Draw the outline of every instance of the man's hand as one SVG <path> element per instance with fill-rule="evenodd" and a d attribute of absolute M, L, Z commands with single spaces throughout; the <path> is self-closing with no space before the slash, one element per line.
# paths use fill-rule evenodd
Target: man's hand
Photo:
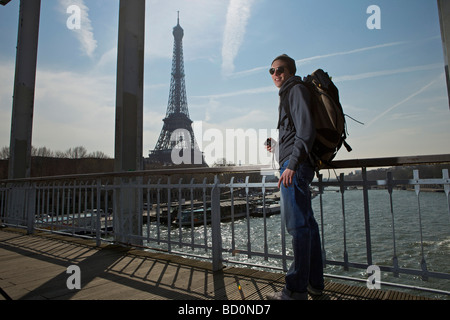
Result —
<path fill-rule="evenodd" d="M 270 143 L 267 143 L 267 140 L 264 144 L 267 150 L 272 153 L 273 152 L 275 152 L 275 148 L 277 144 L 277 141 L 272 138 L 270 138 L 266 139 L 270 141 Z"/>
<path fill-rule="evenodd" d="M 279 189 L 282 182 L 285 187 L 291 186 L 290 185 L 292 184 L 292 180 L 295 174 L 295 171 L 290 169 L 285 169 L 278 182 L 278 187 Z"/>

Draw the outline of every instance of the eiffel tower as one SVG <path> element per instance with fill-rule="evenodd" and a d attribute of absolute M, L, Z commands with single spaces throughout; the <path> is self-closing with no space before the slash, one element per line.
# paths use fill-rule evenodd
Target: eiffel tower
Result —
<path fill-rule="evenodd" d="M 172 66 L 172 74 L 168 105 L 165 118 L 163 120 L 164 124 L 154 150 L 150 150 L 148 163 L 157 163 L 166 165 L 181 164 L 192 164 L 206 166 L 203 155 L 196 142 L 192 128 L 192 121 L 189 116 L 186 94 L 182 40 L 184 35 L 184 31 L 179 23 L 179 11 L 178 16 L 177 25 L 173 28 L 174 44 Z"/>

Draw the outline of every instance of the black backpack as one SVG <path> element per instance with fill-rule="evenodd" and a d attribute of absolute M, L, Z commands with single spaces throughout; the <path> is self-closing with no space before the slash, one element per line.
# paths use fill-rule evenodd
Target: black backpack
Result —
<path fill-rule="evenodd" d="M 331 162 L 343 144 L 349 153 L 352 149 L 347 143 L 346 124 L 344 112 L 339 100 L 339 93 L 337 88 L 332 81 L 328 74 L 321 69 L 319 69 L 301 80 L 294 81 L 285 93 L 286 97 L 291 89 L 296 84 L 300 83 L 307 87 L 311 96 L 311 112 L 316 130 L 316 136 L 310 156 L 316 167 L 320 170 L 326 166 L 332 167 Z M 290 123 L 292 123 L 290 108 L 286 108 L 285 111 L 289 119 Z M 281 104 L 285 106 L 290 105 L 286 103 Z"/>

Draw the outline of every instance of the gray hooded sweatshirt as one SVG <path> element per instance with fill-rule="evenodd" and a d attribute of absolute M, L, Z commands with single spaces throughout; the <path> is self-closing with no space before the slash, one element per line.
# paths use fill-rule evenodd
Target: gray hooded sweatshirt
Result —
<path fill-rule="evenodd" d="M 280 167 L 285 161 L 290 160 L 287 168 L 295 171 L 300 163 L 307 161 L 309 165 L 309 154 L 312 149 L 316 134 L 315 128 L 309 106 L 310 104 L 310 94 L 307 88 L 300 83 L 296 83 L 302 79 L 297 76 L 293 76 L 286 81 L 280 89 L 279 93 L 280 97 L 279 116 L 279 161 Z M 289 106 L 293 125 L 291 125 L 283 105 L 281 105 L 287 103 Z"/>

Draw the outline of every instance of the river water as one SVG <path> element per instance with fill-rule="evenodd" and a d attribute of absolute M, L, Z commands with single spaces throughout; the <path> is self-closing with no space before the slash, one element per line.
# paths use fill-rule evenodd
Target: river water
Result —
<path fill-rule="evenodd" d="M 370 225 L 372 256 L 372 264 L 392 266 L 395 238 L 395 252 L 400 268 L 421 269 L 421 263 L 424 258 L 427 270 L 450 273 L 450 220 L 449 207 L 445 193 L 436 192 L 421 192 L 418 198 L 414 191 L 394 190 L 392 195 L 393 209 L 391 214 L 389 193 L 385 190 L 369 190 Z M 326 190 L 323 196 L 323 220 L 320 214 L 320 196 L 315 197 L 312 201 L 314 213 L 323 237 L 323 243 L 327 260 L 343 262 L 346 251 L 349 262 L 367 264 L 367 257 L 363 195 L 362 190 L 346 190 L 343 195 L 336 190 Z M 251 251 L 264 252 L 264 227 L 267 231 L 267 247 L 270 254 L 282 254 L 281 227 L 281 215 L 274 215 L 265 219 L 254 217 L 221 224 L 223 248 L 231 248 L 234 230 L 235 252 L 223 254 L 224 259 L 263 265 L 276 268 L 282 268 L 282 260 L 273 258 L 266 260 L 262 257 L 254 256 L 250 257 L 240 252 L 251 247 Z M 380 281 L 391 282 L 450 291 L 450 281 L 430 278 L 426 282 L 419 276 L 400 274 L 397 278 L 387 272 L 382 272 Z M 202 244 L 206 241 L 210 245 L 211 233 L 209 225 L 205 231 L 203 226 L 193 228 L 181 228 L 183 242 L 190 243 L 193 235 L 195 244 Z M 363 279 L 367 278 L 366 270 L 351 268 L 346 272 L 343 267 L 329 264 L 324 269 L 325 274 L 349 276 Z M 172 244 L 172 249 L 188 253 L 205 254 L 205 249 L 197 249 L 193 251 L 188 247 L 181 248 Z M 290 236 L 286 233 L 286 254 L 292 255 Z M 181 229 L 173 227 L 171 234 L 172 240 L 178 240 Z M 157 229 L 155 224 L 150 224 L 148 231 L 151 237 L 155 237 Z M 167 239 L 167 227 L 160 227 L 161 237 Z M 431 297 L 450 298 L 447 296 L 437 295 L 433 293 Z M 149 246 L 158 247 L 153 241 Z M 159 248 L 168 248 L 165 244 Z M 148 234 L 145 226 L 144 235 Z"/>

